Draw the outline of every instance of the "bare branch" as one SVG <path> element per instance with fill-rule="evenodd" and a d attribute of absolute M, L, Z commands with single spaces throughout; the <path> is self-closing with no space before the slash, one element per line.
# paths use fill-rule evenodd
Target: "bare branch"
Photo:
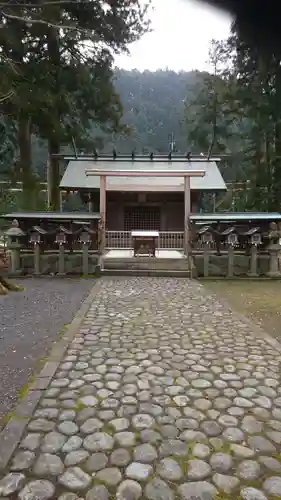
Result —
<path fill-rule="evenodd" d="M 0 103 L 2 103 L 8 100 L 15 95 L 15 92 L 12 90 L 10 91 L 6 94 L 1 96 L 0 94 Z"/>
<path fill-rule="evenodd" d="M 11 20 L 16 20 L 30 25 L 35 24 L 45 25 L 45 26 L 54 28 L 58 29 L 73 30 L 84 34 L 91 35 L 91 33 L 89 30 L 85 30 L 77 27 L 78 26 L 72 25 L 73 26 L 62 24 L 55 24 L 45 20 L 41 19 L 32 18 L 28 18 L 11 14 L 9 14 L 3 11 L 0 11 L 0 12 L 4 18 Z M 1 24 L 0 27 L 1 29 Z"/>
<path fill-rule="evenodd" d="M 3 60 L 3 62 L 7 64 L 13 72 L 14 73 L 18 76 L 20 76 L 20 72 L 16 66 L 17 63 L 10 58 L 6 56 L 6 55 L 3 51 L 0 55 L 0 56 Z"/>
<path fill-rule="evenodd" d="M 76 4 L 78 0 L 47 0 L 42 3 L 36 3 L 30 4 L 32 3 L 18 2 L 0 2 L 0 8 L 7 8 L 5 7 L 12 8 L 20 8 L 29 9 L 48 6 L 52 6 L 68 4 Z M 87 1 L 84 3 L 88 3 L 88 0 Z"/>

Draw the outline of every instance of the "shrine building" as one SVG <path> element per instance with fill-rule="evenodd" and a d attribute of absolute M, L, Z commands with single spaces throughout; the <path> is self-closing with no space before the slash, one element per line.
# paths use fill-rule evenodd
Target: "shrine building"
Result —
<path fill-rule="evenodd" d="M 214 195 L 227 189 L 219 168 L 220 158 L 215 157 L 197 156 L 186 157 L 173 155 L 161 156 L 116 156 L 112 157 L 76 156 L 67 156 L 63 158 L 67 165 L 60 184 L 60 189 L 64 191 L 79 192 L 83 201 L 88 203 L 89 211 L 98 212 L 104 217 L 106 231 L 131 231 L 135 230 L 158 231 L 184 231 L 185 221 L 190 213 L 199 213 L 200 199 L 203 193 L 210 193 Z"/>

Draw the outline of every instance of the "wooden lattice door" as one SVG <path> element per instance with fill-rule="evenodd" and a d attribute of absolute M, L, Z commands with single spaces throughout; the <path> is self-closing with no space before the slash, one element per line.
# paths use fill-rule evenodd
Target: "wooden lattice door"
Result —
<path fill-rule="evenodd" d="M 129 207 L 125 208 L 124 213 L 124 230 L 127 231 L 137 230 L 158 231 L 160 230 L 160 208 L 156 207 L 151 207 Z"/>

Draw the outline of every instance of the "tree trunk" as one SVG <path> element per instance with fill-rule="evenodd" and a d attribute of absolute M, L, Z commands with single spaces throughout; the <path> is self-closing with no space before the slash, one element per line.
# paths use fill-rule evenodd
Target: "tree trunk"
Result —
<path fill-rule="evenodd" d="M 7 270 L 7 260 L 4 254 L 1 253 L 0 256 L 0 295 L 4 295 L 8 294 L 9 291 L 19 291 L 23 290 L 23 287 L 9 282 L 1 275 L 1 272 Z"/>
<path fill-rule="evenodd" d="M 4 295 L 8 294 L 9 291 L 22 291 L 24 288 L 20 285 L 18 285 L 11 283 L 4 278 L 0 274 L 0 295 Z"/>
<path fill-rule="evenodd" d="M 274 173 L 274 177 L 273 175 L 274 183 L 273 189 L 274 193 L 274 210 L 280 211 L 281 189 L 281 128 L 280 123 L 277 123 L 275 127 L 275 150 Z"/>
<path fill-rule="evenodd" d="M 48 191 L 49 207 L 53 210 L 59 210 L 60 206 L 59 185 L 60 179 L 59 164 L 59 160 L 52 156 L 60 153 L 60 139 L 56 133 L 56 129 L 59 128 L 60 120 L 59 100 L 60 86 L 60 61 L 59 34 L 57 28 L 51 27 L 48 30 L 47 42 L 49 58 L 53 67 L 54 91 L 54 95 L 58 96 L 58 100 L 54 102 L 53 116 L 54 126 L 53 130 L 50 133 L 48 139 L 49 158 L 48 169 Z"/>
<path fill-rule="evenodd" d="M 18 135 L 19 157 L 18 168 L 20 176 L 20 179 L 22 182 L 23 195 L 24 199 L 28 199 L 30 193 L 34 188 L 34 177 L 32 167 L 31 135 L 31 122 L 29 117 L 22 113 L 20 113 L 18 120 Z"/>
<path fill-rule="evenodd" d="M 274 170 L 273 181 L 274 203 L 274 209 L 278 211 L 280 210 L 281 184 L 281 130 L 280 113 L 281 109 L 280 105 L 281 91 L 281 75 L 280 62 L 278 58 L 275 65 L 275 78 L 274 82 L 275 90 L 275 100 L 274 115 L 274 141 L 275 151 Z"/>
<path fill-rule="evenodd" d="M 60 202 L 59 185 L 60 179 L 59 164 L 59 160 L 53 157 L 53 155 L 59 154 L 60 150 L 60 143 L 55 139 L 53 138 L 48 141 L 49 154 L 48 171 L 48 192 L 49 208 L 56 211 L 60 209 Z"/>
<path fill-rule="evenodd" d="M 272 208 L 272 160 L 271 139 L 271 134 L 267 131 L 266 130 L 265 137 L 265 170 L 266 168 L 265 175 L 265 187 L 267 188 L 266 201 L 266 210 L 270 212 Z"/>

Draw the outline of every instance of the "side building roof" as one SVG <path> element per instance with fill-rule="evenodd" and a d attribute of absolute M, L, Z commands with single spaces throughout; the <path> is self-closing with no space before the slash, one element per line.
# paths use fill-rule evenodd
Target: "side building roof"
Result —
<path fill-rule="evenodd" d="M 119 158 L 108 160 L 99 159 L 86 160 L 77 158 L 69 160 L 60 184 L 60 188 L 65 189 L 75 189 L 98 190 L 100 186 L 100 180 L 98 176 L 86 176 L 85 171 L 91 169 L 108 171 L 112 170 L 120 171 L 136 169 L 137 170 L 155 170 L 156 175 L 158 170 L 171 170 L 171 177 L 134 177 L 126 176 L 122 177 L 108 176 L 106 187 L 108 191 L 132 191 L 139 192 L 143 191 L 150 192 L 183 192 L 184 188 L 184 180 L 180 177 L 173 177 L 172 170 L 196 170 L 201 169 L 206 171 L 205 177 L 191 177 L 190 182 L 192 190 L 203 191 L 225 191 L 227 188 L 219 169 L 216 161 L 189 161 L 182 159 L 173 161 L 161 160 L 153 161 L 145 159 L 133 161 L 126 159 Z"/>

